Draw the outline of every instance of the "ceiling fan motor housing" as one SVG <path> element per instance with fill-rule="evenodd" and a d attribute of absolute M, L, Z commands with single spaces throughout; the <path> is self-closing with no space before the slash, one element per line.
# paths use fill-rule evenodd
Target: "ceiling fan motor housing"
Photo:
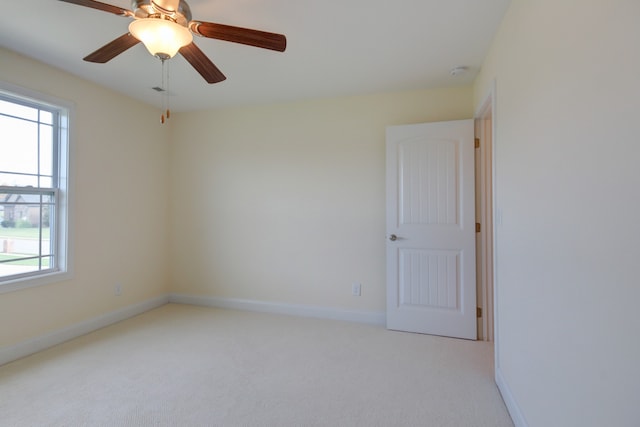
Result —
<path fill-rule="evenodd" d="M 173 11 L 163 8 L 160 1 L 148 0 L 132 0 L 132 8 L 135 17 L 140 19 L 145 18 L 151 18 L 156 17 L 171 20 L 182 26 L 187 27 L 192 18 L 190 7 L 184 0 L 180 0 L 177 9 Z"/>

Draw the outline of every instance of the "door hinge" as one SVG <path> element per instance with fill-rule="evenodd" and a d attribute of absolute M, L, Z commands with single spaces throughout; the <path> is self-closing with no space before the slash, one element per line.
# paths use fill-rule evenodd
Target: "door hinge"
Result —
<path fill-rule="evenodd" d="M 476 312 L 477 318 L 481 318 L 482 316 L 482 309 L 481 307 L 477 307 Z"/>
<path fill-rule="evenodd" d="M 475 148 L 480 148 L 480 140 L 479 138 L 475 138 Z"/>
<path fill-rule="evenodd" d="M 481 232 L 481 225 L 480 223 L 476 223 L 476 232 L 479 232 L 477 233 Z"/>

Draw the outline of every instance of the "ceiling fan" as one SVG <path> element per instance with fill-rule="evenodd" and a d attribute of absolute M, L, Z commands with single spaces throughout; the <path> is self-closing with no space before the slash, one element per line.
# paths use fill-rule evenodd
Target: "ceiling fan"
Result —
<path fill-rule="evenodd" d="M 192 34 L 208 38 L 217 39 L 282 52 L 286 49 L 286 37 L 280 34 L 221 24 L 193 20 L 189 6 L 185 0 L 132 0 L 132 10 L 92 0 L 59 0 L 61 1 L 91 8 L 134 19 L 129 26 L 129 32 L 119 37 L 85 57 L 85 61 L 97 63 L 105 63 L 142 41 L 151 54 L 163 60 L 169 59 L 179 52 L 209 84 L 223 81 L 227 78 L 200 49 L 192 42 Z"/>

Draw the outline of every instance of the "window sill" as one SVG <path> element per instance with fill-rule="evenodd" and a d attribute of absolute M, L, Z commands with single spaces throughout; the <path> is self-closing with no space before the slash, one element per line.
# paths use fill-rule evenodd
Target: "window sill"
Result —
<path fill-rule="evenodd" d="M 12 280 L 0 281 L 0 294 L 12 292 L 30 288 L 37 287 L 53 283 L 69 280 L 72 276 L 71 271 L 53 271 L 55 272 L 44 273 L 36 276 L 16 278 Z"/>

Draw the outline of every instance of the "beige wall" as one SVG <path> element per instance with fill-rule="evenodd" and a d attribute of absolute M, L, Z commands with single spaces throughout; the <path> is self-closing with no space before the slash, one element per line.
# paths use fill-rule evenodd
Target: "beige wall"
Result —
<path fill-rule="evenodd" d="M 75 103 L 73 135 L 74 160 L 71 166 L 75 185 L 73 215 L 74 277 L 70 280 L 0 295 L 0 347 L 7 346 L 167 293 L 169 284 L 168 241 L 167 225 L 168 221 L 168 129 L 158 125 L 159 113 L 152 108 L 6 50 L 0 48 L 0 80 Z M 114 284 L 123 283 L 123 296 L 114 296 Z"/>
<path fill-rule="evenodd" d="M 495 40 L 475 86 L 477 105 L 495 78 L 497 90 L 496 176 L 497 206 L 502 213 L 502 225 L 497 228 L 498 370 L 528 426 L 630 426 L 639 423 L 638 400 L 640 393 L 640 319 L 637 308 L 640 299 L 639 262 L 640 212 L 638 160 L 640 156 L 640 48 L 640 2 L 633 0 L 537 0 L 514 0 Z"/>
<path fill-rule="evenodd" d="M 386 125 L 467 118 L 473 116 L 472 88 L 445 89 L 322 100 L 276 105 L 175 114 L 169 126 L 159 126 L 157 110 L 15 53 L 0 48 L 0 80 L 68 101 L 75 105 L 73 180 L 76 201 L 73 207 L 74 240 L 74 275 L 71 280 L 4 294 L 0 296 L 0 324 L 16 326 L 0 329 L 0 347 L 10 346 L 149 299 L 172 292 L 375 312 L 385 311 L 384 258 L 384 133 Z M 350 296 L 352 282 L 363 283 L 363 297 Z M 114 284 L 123 283 L 123 296 L 114 296 Z"/>
<path fill-rule="evenodd" d="M 369 312 L 383 312 L 385 308 L 385 126 L 390 125 L 469 118 L 473 117 L 472 88 L 461 88 L 318 100 L 277 105 L 178 114 L 172 144 L 172 232 L 173 292 L 304 305 Z M 362 282 L 362 297 L 351 296 L 352 282 Z"/>

